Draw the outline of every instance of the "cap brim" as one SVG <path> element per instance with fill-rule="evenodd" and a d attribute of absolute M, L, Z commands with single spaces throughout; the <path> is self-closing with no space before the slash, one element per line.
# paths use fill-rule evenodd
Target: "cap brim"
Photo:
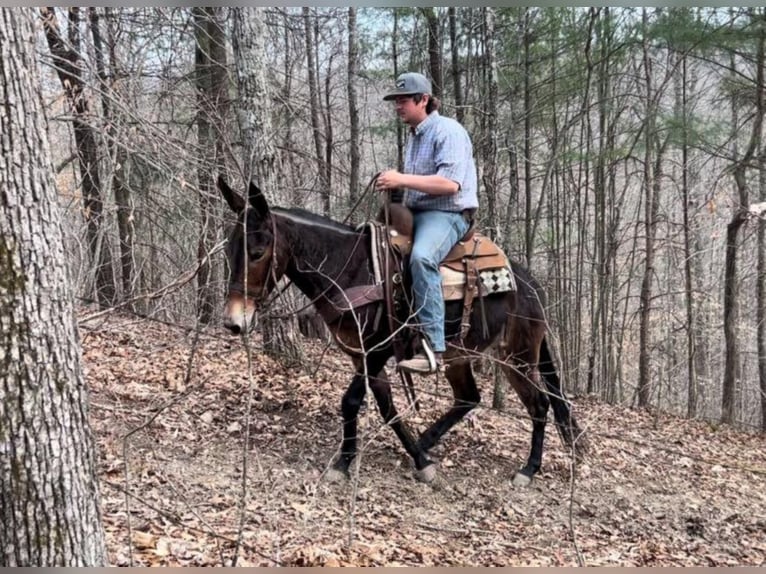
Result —
<path fill-rule="evenodd" d="M 411 96 L 422 92 L 405 91 L 396 92 L 390 93 L 384 96 L 382 100 L 387 101 L 392 100 L 400 96 Z"/>

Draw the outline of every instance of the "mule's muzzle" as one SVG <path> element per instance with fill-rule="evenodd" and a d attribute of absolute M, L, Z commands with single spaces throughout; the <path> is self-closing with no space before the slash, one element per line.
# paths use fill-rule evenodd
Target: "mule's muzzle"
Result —
<path fill-rule="evenodd" d="M 236 335 L 247 333 L 254 327 L 255 323 L 256 303 L 251 299 L 246 297 L 239 293 L 230 293 L 227 299 L 223 315 L 223 323 L 226 328 Z"/>

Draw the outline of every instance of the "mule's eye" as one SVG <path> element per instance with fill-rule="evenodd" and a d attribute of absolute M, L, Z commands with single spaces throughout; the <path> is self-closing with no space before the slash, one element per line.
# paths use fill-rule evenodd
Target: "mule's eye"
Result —
<path fill-rule="evenodd" d="M 257 247 L 248 247 L 248 256 L 250 260 L 256 260 L 261 258 L 265 254 L 265 250 L 261 248 Z"/>

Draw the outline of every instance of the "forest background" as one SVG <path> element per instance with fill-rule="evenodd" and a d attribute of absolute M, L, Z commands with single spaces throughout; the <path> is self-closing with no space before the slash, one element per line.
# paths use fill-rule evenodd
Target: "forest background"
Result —
<path fill-rule="evenodd" d="M 57 9 L 40 35 L 39 53 L 45 65 L 44 85 L 58 187 L 67 211 L 68 262 L 80 300 L 176 322 L 218 323 L 225 280 L 221 244 L 228 217 L 213 182 L 220 171 L 241 188 L 252 177 L 276 205 L 304 207 L 340 220 L 349 215 L 371 177 L 382 169 L 400 167 L 406 135 L 391 106 L 381 100 L 399 72 L 420 71 L 431 77 L 444 114 L 463 122 L 473 139 L 480 185 L 480 226 L 516 260 L 530 267 L 548 291 L 548 314 L 569 392 L 592 394 L 607 402 L 646 406 L 751 428 L 766 428 L 766 294 L 763 277 L 766 260 L 760 202 L 766 201 L 766 151 L 762 145 L 764 10 L 752 8 L 301 8 L 119 8 Z M 269 326 L 265 348 L 288 358 L 299 356 L 295 320 Z M 356 224 L 374 213 L 380 198 L 367 194 L 349 219 Z M 294 294 L 286 305 L 298 310 L 305 302 Z"/>

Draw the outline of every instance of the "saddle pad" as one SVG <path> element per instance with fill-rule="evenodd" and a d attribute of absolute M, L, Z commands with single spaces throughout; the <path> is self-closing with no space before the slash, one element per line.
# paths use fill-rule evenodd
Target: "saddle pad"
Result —
<path fill-rule="evenodd" d="M 516 291 L 516 284 L 514 276 L 510 268 L 506 266 L 493 269 L 482 270 L 479 274 L 480 282 L 479 281 L 480 291 L 478 296 L 484 296 L 503 292 Z M 466 278 L 465 273 L 457 271 L 443 264 L 440 268 L 442 280 L 442 288 L 445 301 L 456 300 L 462 300 L 464 297 L 464 291 Z"/>

